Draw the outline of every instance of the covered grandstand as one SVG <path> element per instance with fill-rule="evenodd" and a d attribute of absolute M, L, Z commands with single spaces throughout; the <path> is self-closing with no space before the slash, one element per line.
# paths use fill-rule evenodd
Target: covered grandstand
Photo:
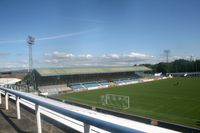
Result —
<path fill-rule="evenodd" d="M 152 70 L 144 66 L 130 66 L 128 67 L 105 67 L 85 68 L 56 68 L 40 69 L 36 69 L 32 72 L 34 72 L 35 81 L 37 88 L 41 89 L 45 86 L 66 85 L 66 89 L 69 90 L 68 86 L 69 87 L 74 90 L 85 89 L 93 89 L 109 87 L 111 85 L 115 84 L 122 85 L 126 84 L 133 83 L 141 77 L 135 73 L 140 72 L 145 72 L 150 71 Z"/>

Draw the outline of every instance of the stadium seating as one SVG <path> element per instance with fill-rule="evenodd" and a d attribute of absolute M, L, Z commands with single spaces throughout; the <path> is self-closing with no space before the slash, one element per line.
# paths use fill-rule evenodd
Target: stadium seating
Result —
<path fill-rule="evenodd" d="M 99 86 L 97 82 L 91 82 L 87 83 L 82 84 L 87 88 L 94 87 L 98 87 Z"/>
<path fill-rule="evenodd" d="M 112 82 L 118 85 L 124 85 L 137 83 L 141 80 L 138 78 L 127 78 L 125 79 L 115 79 L 111 80 L 114 81 Z"/>
<path fill-rule="evenodd" d="M 100 88 L 99 84 L 96 82 L 86 82 L 88 83 L 83 83 L 84 87 L 85 87 L 89 90 L 98 89 Z"/>
<path fill-rule="evenodd" d="M 124 85 L 137 83 L 141 80 L 137 77 L 133 77 L 129 78 L 117 79 L 110 80 L 108 80 L 112 82 L 110 83 L 106 80 L 98 81 L 88 82 L 76 83 L 72 83 L 68 85 L 74 90 L 86 90 L 84 89 L 90 90 L 102 88 L 106 88 L 111 86 L 114 85 Z"/>
<path fill-rule="evenodd" d="M 61 93 L 62 92 L 71 91 L 71 88 L 67 87 L 67 85 L 65 84 L 63 85 L 56 85 L 42 86 L 38 87 L 40 92 L 43 93 L 48 94 L 46 95 L 51 95 Z"/>
<path fill-rule="evenodd" d="M 69 85 L 73 90 L 85 89 L 85 87 L 80 83 L 73 83 Z"/>
<path fill-rule="evenodd" d="M 90 90 L 96 89 L 109 87 L 110 85 L 108 81 L 102 81 L 96 82 L 98 81 L 94 82 L 90 82 L 78 83 L 73 83 L 69 85 L 73 90 L 81 90 L 85 89 Z"/>
<path fill-rule="evenodd" d="M 98 83 L 102 86 L 110 86 L 109 82 L 107 81 L 99 81 Z"/>

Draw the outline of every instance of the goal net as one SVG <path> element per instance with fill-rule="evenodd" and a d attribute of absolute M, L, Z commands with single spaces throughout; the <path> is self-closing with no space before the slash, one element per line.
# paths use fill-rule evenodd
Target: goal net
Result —
<path fill-rule="evenodd" d="M 110 94 L 105 94 L 101 96 L 101 102 L 103 106 L 109 106 L 114 108 L 123 109 L 128 109 L 130 107 L 129 103 L 130 105 L 129 100 L 129 96 L 120 95 Z"/>

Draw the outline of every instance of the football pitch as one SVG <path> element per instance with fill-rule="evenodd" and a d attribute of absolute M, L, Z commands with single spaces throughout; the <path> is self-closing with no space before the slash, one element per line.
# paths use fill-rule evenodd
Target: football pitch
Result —
<path fill-rule="evenodd" d="M 110 88 L 95 90 L 75 93 L 67 94 L 63 94 L 55 96 L 56 97 L 62 99 L 74 101 L 94 106 L 112 109 L 116 111 L 128 113 L 147 117 L 159 120 L 167 121 L 194 127 L 200 128 L 200 78 L 193 78 L 189 77 L 187 78 L 178 78 L 168 79 L 143 83 L 135 84 L 131 85 L 114 87 Z M 130 108 L 125 110 L 107 107 L 102 105 L 101 100 L 101 96 L 105 94 L 112 94 L 129 96 L 130 100 Z"/>

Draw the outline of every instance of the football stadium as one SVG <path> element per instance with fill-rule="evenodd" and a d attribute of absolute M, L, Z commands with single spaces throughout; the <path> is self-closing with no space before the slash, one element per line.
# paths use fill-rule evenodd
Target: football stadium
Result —
<path fill-rule="evenodd" d="M 125 118 L 147 124 L 183 132 L 196 132 L 200 126 L 199 122 L 200 118 L 199 112 L 200 108 L 199 104 L 200 100 L 199 95 L 199 85 L 200 79 L 198 73 L 172 73 L 164 76 L 162 73 L 153 73 L 151 68 L 143 66 L 117 66 L 113 67 L 93 67 L 71 68 L 52 68 L 34 69 L 32 72 L 32 78 L 27 78 L 25 75 L 23 80 L 17 81 L 13 81 L 12 85 L 4 84 L 5 87 L 17 90 L 24 91 L 29 86 L 22 87 L 21 84 L 27 83 L 26 79 L 34 81 L 27 81 L 32 84 L 32 90 L 29 88 L 29 92 L 37 91 L 40 96 L 59 101 L 82 108 L 81 110 L 88 109 L 119 117 Z"/>
<path fill-rule="evenodd" d="M 200 133 L 200 21 L 200 0 L 167 0 L 163 1 L 157 0 L 83 0 L 28 0 L 12 1 L 0 0 L 0 30 L 0 133 Z"/>

